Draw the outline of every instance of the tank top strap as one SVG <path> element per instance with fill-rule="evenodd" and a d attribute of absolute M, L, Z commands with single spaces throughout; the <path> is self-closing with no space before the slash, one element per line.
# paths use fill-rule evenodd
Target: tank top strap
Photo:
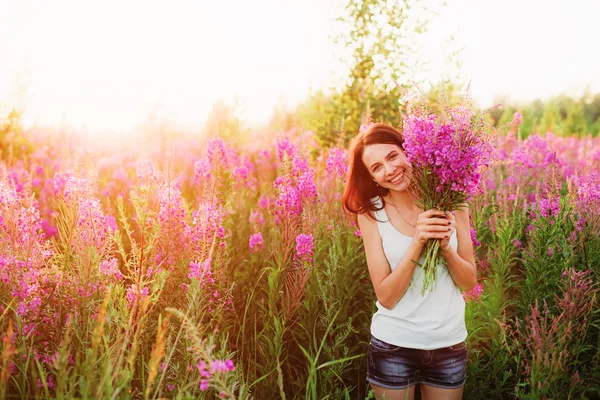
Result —
<path fill-rule="evenodd" d="M 384 209 L 382 208 L 383 209 L 374 212 L 377 221 L 378 226 L 379 224 L 388 222 L 388 219 Z M 383 203 L 380 196 L 378 196 L 371 199 L 372 204 L 374 204 L 377 208 L 382 207 Z"/>

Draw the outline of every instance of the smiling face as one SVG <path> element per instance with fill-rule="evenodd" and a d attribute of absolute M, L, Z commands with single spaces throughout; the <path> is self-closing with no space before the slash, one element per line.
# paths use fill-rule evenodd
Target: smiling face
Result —
<path fill-rule="evenodd" d="M 409 179 L 410 165 L 405 154 L 399 146 L 395 144 L 374 144 L 365 146 L 362 158 L 363 163 L 369 172 L 373 180 L 381 187 L 396 191 L 405 191 L 409 186 Z"/>

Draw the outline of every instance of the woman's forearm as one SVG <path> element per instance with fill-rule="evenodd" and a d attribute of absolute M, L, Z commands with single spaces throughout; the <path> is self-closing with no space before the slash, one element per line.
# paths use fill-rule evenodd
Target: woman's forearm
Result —
<path fill-rule="evenodd" d="M 442 249 L 442 254 L 447 262 L 448 270 L 453 280 L 459 288 L 466 292 L 470 290 L 477 284 L 477 273 L 476 268 L 474 265 L 460 257 L 456 250 L 449 246 L 446 246 L 446 248 Z"/>
<path fill-rule="evenodd" d="M 406 254 L 391 273 L 381 282 L 381 286 L 383 293 L 387 293 L 383 301 L 380 300 L 380 304 L 387 309 L 392 309 L 402 297 L 406 291 L 409 285 L 415 269 L 416 265 L 413 260 L 417 261 L 420 257 L 424 246 L 415 241 L 413 241 L 407 250 Z"/>

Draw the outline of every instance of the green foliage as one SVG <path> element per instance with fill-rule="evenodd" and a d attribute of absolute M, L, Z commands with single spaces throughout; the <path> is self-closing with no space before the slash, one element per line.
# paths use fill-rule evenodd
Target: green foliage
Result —
<path fill-rule="evenodd" d="M 514 114 L 517 110 L 522 113 L 523 122 L 520 128 L 520 133 L 523 139 L 535 133 L 543 134 L 549 132 L 562 136 L 570 135 L 577 135 L 581 137 L 588 135 L 595 137 L 600 133 L 600 93 L 592 95 L 588 92 L 578 98 L 565 95 L 561 95 L 549 98 L 543 101 L 538 99 L 528 103 L 514 103 L 505 98 L 497 98 L 496 103 L 503 105 L 493 111 L 492 119 L 496 126 L 503 126 L 511 123 Z"/>
<path fill-rule="evenodd" d="M 5 115 L 0 115 L 0 160 L 11 166 L 17 160 L 21 160 L 26 159 L 29 154 L 33 151 L 33 145 L 30 140 L 26 136 L 21 123 L 21 112 L 14 108 Z"/>
<path fill-rule="evenodd" d="M 526 311 L 537 301 L 541 303 L 545 301 L 552 305 L 554 293 L 558 292 L 561 276 L 565 269 L 569 267 L 575 259 L 571 244 L 567 239 L 574 229 L 573 217 L 563 197 L 561 204 L 561 208 L 558 216 L 543 217 L 538 215 L 532 223 L 533 230 L 530 235 L 527 248 L 523 255 L 524 278 L 521 302 L 522 309 Z"/>
<path fill-rule="evenodd" d="M 345 8 L 346 12 L 339 20 L 342 32 L 335 41 L 343 46 L 348 57 L 345 61 L 349 68 L 348 75 L 341 87 L 316 92 L 310 99 L 298 108 L 298 117 L 301 124 L 305 127 L 316 132 L 319 144 L 328 148 L 337 142 L 340 131 L 358 132 L 360 125 L 370 118 L 376 122 L 385 122 L 398 125 L 400 120 L 398 111 L 403 88 L 409 87 L 408 79 L 411 68 L 423 68 L 423 65 L 411 65 L 409 60 L 416 53 L 414 37 L 426 31 L 430 10 L 417 0 L 369 0 L 365 1 L 349 0 Z"/>

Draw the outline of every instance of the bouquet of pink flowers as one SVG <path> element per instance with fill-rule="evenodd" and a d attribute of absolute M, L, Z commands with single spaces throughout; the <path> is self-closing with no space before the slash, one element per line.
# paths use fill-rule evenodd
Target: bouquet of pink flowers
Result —
<path fill-rule="evenodd" d="M 421 209 L 426 210 L 434 208 L 443 211 L 451 211 L 463 208 L 478 189 L 483 170 L 490 165 L 493 148 L 487 122 L 483 116 L 476 117 L 466 102 L 455 106 L 443 106 L 439 113 L 429 112 L 423 104 L 415 105 L 404 114 L 404 149 L 412 166 L 411 188 Z M 424 272 L 424 280 L 423 293 L 436 282 L 438 264 L 446 264 L 440 252 L 440 240 L 428 240 L 425 249 L 425 260 L 421 266 Z"/>

